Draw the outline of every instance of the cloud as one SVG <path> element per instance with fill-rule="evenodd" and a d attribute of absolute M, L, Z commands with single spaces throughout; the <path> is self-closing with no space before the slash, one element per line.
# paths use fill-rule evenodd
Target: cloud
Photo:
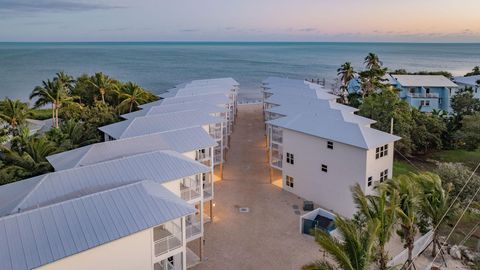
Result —
<path fill-rule="evenodd" d="M 91 3 L 69 0 L 0 0 L 0 11 L 21 12 L 42 12 L 69 11 L 73 12 L 78 11 L 104 10 L 109 9 L 120 8 L 120 6 L 115 6 L 103 4 L 96 2 L 91 2 Z"/>
<path fill-rule="evenodd" d="M 199 29 L 180 29 L 180 32 L 198 32 L 201 30 Z"/>
<path fill-rule="evenodd" d="M 298 31 L 303 32 L 314 32 L 318 30 L 315 28 L 300 28 L 302 29 L 298 29 Z"/>

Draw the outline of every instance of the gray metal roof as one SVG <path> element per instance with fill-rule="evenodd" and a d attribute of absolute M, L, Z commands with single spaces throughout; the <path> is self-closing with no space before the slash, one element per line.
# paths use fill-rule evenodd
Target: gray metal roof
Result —
<path fill-rule="evenodd" d="M 284 117 L 269 121 L 266 123 L 273 125 L 300 132 L 314 136 L 366 149 L 371 149 L 381 145 L 393 142 L 400 139 L 400 137 L 387 133 L 349 121 L 346 121 L 340 111 L 332 110 L 326 110 L 322 113 L 303 113 Z"/>
<path fill-rule="evenodd" d="M 0 218 L 0 270 L 22 270 L 32 269 L 101 245 L 187 215 L 194 213 L 195 209 L 159 184 L 151 181 L 144 181 L 89 195 L 21 213 Z"/>
<path fill-rule="evenodd" d="M 184 129 L 156 133 L 94 144 L 53 155 L 47 157 L 47 159 L 57 171 L 76 167 L 89 165 L 101 162 L 124 157 L 141 153 L 150 152 L 160 150 L 172 150 L 181 153 L 188 152 L 215 146 L 217 143 L 202 127 L 193 127 Z"/>
<path fill-rule="evenodd" d="M 187 111 L 150 116 L 138 117 L 98 128 L 101 131 L 116 139 L 138 136 L 172 130 L 205 125 L 225 122 L 224 118 L 210 116 L 209 114 L 195 110 Z"/>
<path fill-rule="evenodd" d="M 39 182 L 43 179 L 44 175 L 37 176 L 8 184 L 0 186 L 0 217 L 10 214 L 15 207 L 21 202 L 26 195 L 34 189 Z"/>
<path fill-rule="evenodd" d="M 14 203 L 9 203 L 9 209 L 3 209 L 3 212 L 13 213 L 47 205 L 101 191 L 106 190 L 127 184 L 147 179 L 157 182 L 162 183 L 202 173 L 209 172 L 210 168 L 201 164 L 178 153 L 168 150 L 145 153 L 86 166 L 45 174 L 28 193 L 24 195 L 22 199 L 15 198 Z M 25 180 L 10 184 L 15 185 Z"/>
<path fill-rule="evenodd" d="M 476 86 L 480 85 L 480 84 L 476 82 L 480 81 L 480 75 L 473 75 L 471 76 L 462 76 L 454 77 L 454 82 L 457 83 L 466 85 L 471 86 Z"/>
<path fill-rule="evenodd" d="M 160 114 L 177 112 L 189 110 L 195 110 L 210 114 L 214 113 L 218 113 L 227 112 L 227 109 L 224 107 L 202 101 L 196 101 L 194 102 L 190 102 L 174 104 L 164 104 L 157 106 L 155 106 L 130 113 L 122 115 L 120 116 L 126 119 L 132 119 L 137 117 Z"/>

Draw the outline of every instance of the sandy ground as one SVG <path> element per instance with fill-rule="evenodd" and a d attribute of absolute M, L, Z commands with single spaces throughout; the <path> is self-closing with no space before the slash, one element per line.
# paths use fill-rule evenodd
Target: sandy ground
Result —
<path fill-rule="evenodd" d="M 213 270 L 242 269 L 298 269 L 306 263 L 322 258 L 319 247 L 310 236 L 301 235 L 299 231 L 299 221 L 302 211 L 295 213 L 294 205 L 301 208 L 303 200 L 292 194 L 284 191 L 270 183 L 269 169 L 266 157 L 265 139 L 263 133 L 262 107 L 258 104 L 254 105 L 240 105 L 236 126 L 231 138 L 231 148 L 227 154 L 227 161 L 224 168 L 224 179 L 215 183 L 215 198 L 214 219 L 213 223 L 206 224 L 204 261 L 192 269 L 198 270 L 207 269 Z M 249 207 L 250 213 L 239 213 L 239 207 Z"/>

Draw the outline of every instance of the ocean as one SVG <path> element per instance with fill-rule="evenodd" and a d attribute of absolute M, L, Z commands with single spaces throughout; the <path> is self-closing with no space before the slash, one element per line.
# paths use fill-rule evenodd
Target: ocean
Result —
<path fill-rule="evenodd" d="M 90 74 L 101 71 L 123 81 L 131 80 L 145 88 L 159 93 L 180 83 L 195 79 L 219 77 L 234 77 L 241 85 L 240 94 L 246 97 L 257 95 L 261 80 L 269 76 L 278 76 L 301 79 L 308 78 L 316 78 L 332 80 L 336 77 L 336 70 L 343 62 L 350 61 L 356 69 L 361 69 L 364 57 L 370 52 L 378 54 L 384 65 L 392 69 L 402 68 L 411 71 L 427 70 L 431 71 L 446 70 L 456 75 L 462 75 L 470 70 L 476 65 L 480 65 L 480 44 L 372 43 L 335 43 L 215 42 L 130 42 L 119 43 L 103 42 L 101 43 L 0 43 L 0 96 L 27 100 L 31 90 L 43 80 L 53 77 L 55 73 L 62 70 L 76 76 L 85 73 Z"/>

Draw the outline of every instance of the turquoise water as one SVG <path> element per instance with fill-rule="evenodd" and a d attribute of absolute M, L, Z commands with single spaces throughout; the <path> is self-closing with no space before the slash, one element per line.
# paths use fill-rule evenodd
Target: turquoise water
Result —
<path fill-rule="evenodd" d="M 335 77 L 337 68 L 346 61 L 351 61 L 356 68 L 361 68 L 364 56 L 369 52 L 377 53 L 385 65 L 393 69 L 402 68 L 413 71 L 426 70 L 447 70 L 456 75 L 462 75 L 476 65 L 480 65 L 480 44 L 371 43 L 181 43 L 169 42 L 159 43 L 155 42 L 147 43 L 0 43 L 0 95 L 27 100 L 31 90 L 43 80 L 54 76 L 56 72 L 62 70 L 73 75 L 102 71 L 121 80 L 132 80 L 153 91 L 160 92 L 182 82 L 194 79 L 230 76 L 241 82 L 242 89 L 251 89 L 258 88 L 260 81 L 267 76 L 285 76 L 293 78 L 325 78 L 330 80 Z"/>

